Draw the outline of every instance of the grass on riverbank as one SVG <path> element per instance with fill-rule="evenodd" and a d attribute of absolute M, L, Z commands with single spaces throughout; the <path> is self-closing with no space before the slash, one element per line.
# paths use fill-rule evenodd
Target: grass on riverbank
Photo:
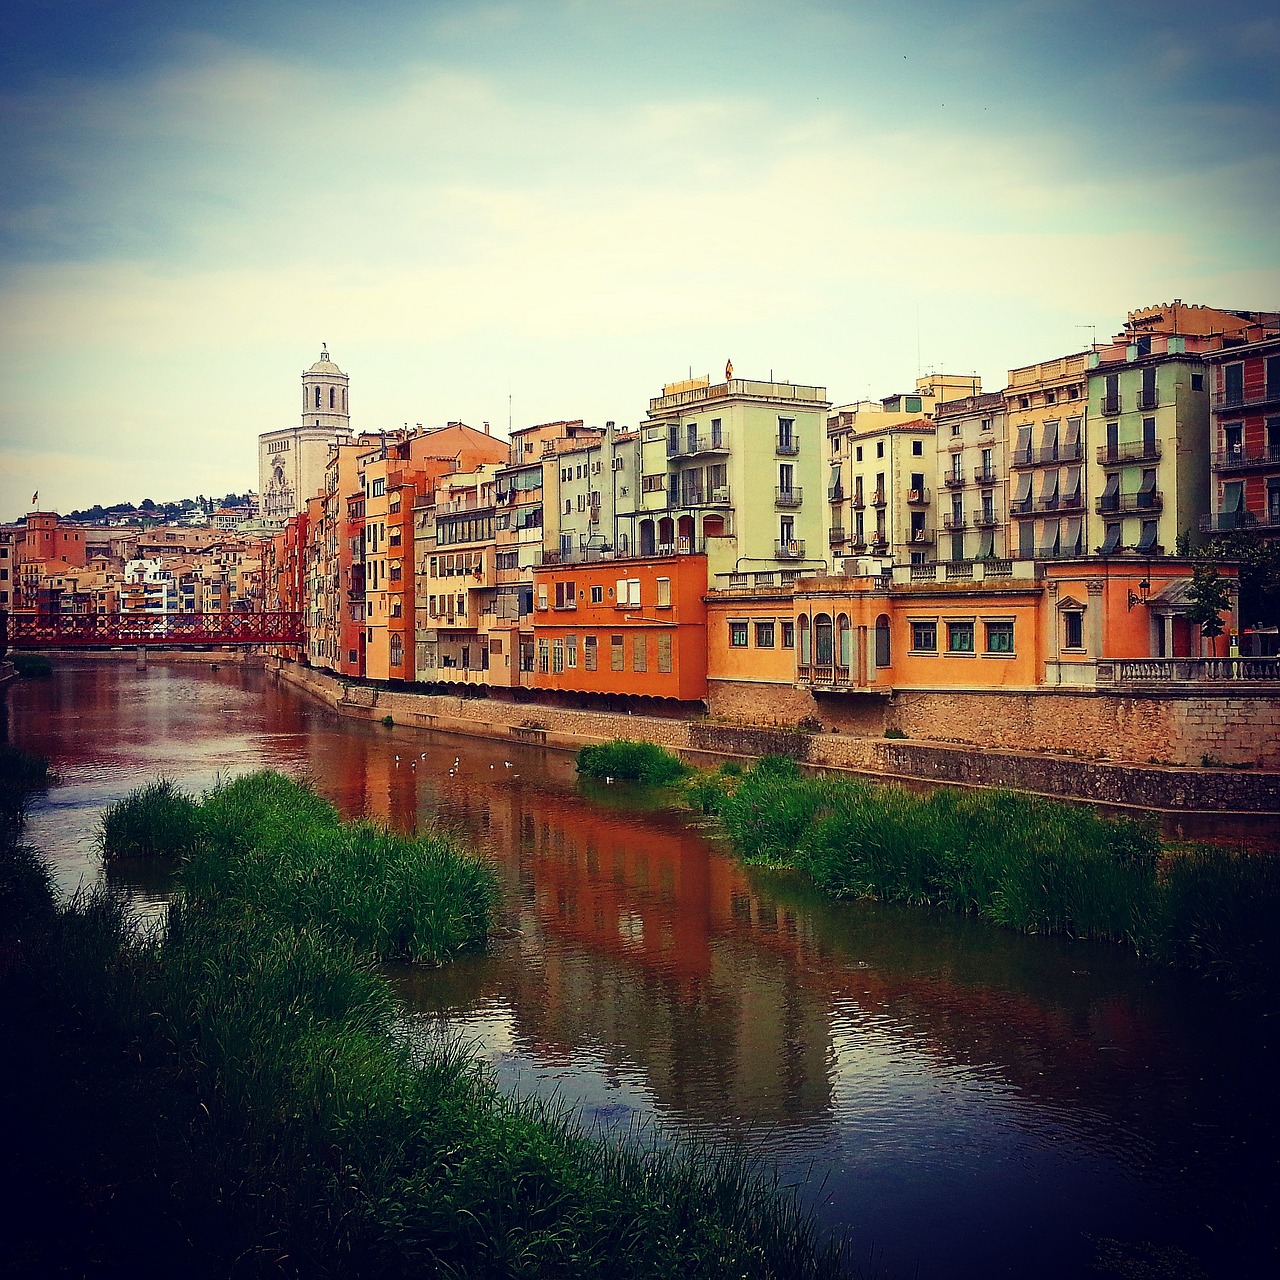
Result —
<path fill-rule="evenodd" d="M 584 746 L 577 752 L 576 763 L 579 774 L 600 779 L 615 779 L 637 782 L 647 785 L 668 785 L 678 782 L 689 774 L 690 770 L 675 754 L 653 743 L 623 739 L 615 739 L 608 742 Z"/>
<path fill-rule="evenodd" d="M 788 1194 L 738 1156 L 710 1151 L 652 1151 L 583 1137 L 565 1117 L 500 1096 L 491 1076 L 456 1046 L 412 1044 L 404 1035 L 390 988 L 372 962 L 388 955 L 440 960 L 482 943 L 494 889 L 488 872 L 445 841 L 400 838 L 363 824 L 343 824 L 315 793 L 277 775 L 262 773 L 219 787 L 197 802 L 196 838 L 180 848 L 180 885 L 163 936 L 139 937 L 126 927 L 119 901 L 103 896 L 61 912 L 30 978 L 45 988 L 38 1003 L 76 1023 L 71 1045 L 105 1045 L 117 1072 L 130 1063 L 162 1099 L 154 1112 L 139 1107 L 140 1147 L 157 1147 L 174 1237 L 190 1242 L 176 1267 L 208 1275 L 551 1276 L 827 1276 L 841 1273 L 839 1249 L 818 1243 L 814 1223 Z M 180 806 L 184 797 L 172 788 L 151 807 Z"/>
<path fill-rule="evenodd" d="M 864 897 L 970 913 L 1011 929 L 1125 943 L 1144 956 L 1218 977 L 1237 987 L 1280 991 L 1280 859 L 1205 846 L 1192 851 L 1167 849 L 1150 823 L 1101 817 L 1089 808 L 1012 792 L 939 788 L 927 794 L 843 777 L 808 777 L 789 758 L 764 758 L 738 780 L 720 773 L 700 776 L 690 787 L 690 803 L 718 817 L 744 860 L 795 866 L 835 898 Z"/>
<path fill-rule="evenodd" d="M 46 655 L 26 652 L 14 651 L 10 653 L 10 658 L 19 676 L 25 678 L 41 678 L 50 677 L 53 672 L 52 662 Z"/>

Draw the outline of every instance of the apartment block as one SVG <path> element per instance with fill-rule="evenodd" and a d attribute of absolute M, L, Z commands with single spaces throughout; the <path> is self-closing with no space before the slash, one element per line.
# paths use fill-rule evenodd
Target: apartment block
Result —
<path fill-rule="evenodd" d="M 1008 503 L 1008 466 L 1005 399 L 1002 393 L 982 393 L 940 403 L 935 410 L 937 461 L 935 488 L 938 518 L 938 559 L 961 562 L 972 559 L 1005 558 L 1011 554 Z"/>

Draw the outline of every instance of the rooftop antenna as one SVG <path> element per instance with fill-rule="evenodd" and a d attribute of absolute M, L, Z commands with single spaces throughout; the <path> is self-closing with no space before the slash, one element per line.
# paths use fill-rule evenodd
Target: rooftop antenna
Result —
<path fill-rule="evenodd" d="M 508 408 L 508 437 L 510 437 L 512 430 L 512 400 L 511 385 L 509 381 Z"/>
<path fill-rule="evenodd" d="M 1091 350 L 1096 348 L 1096 324 L 1078 324 L 1074 327 L 1090 330 L 1090 344 Z"/>

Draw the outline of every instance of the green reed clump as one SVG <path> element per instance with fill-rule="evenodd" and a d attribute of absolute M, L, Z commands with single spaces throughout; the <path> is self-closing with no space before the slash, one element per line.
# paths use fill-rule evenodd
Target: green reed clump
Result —
<path fill-rule="evenodd" d="M 1102 817 L 1086 807 L 1005 791 L 964 791 L 940 788 L 926 795 L 854 779 L 807 779 L 792 761 L 763 760 L 712 806 L 745 860 L 788 863 L 809 874 L 818 886 L 835 897 L 870 897 L 969 913 L 1013 929 L 1127 943 L 1141 954 L 1215 976 L 1241 987 L 1280 987 L 1280 859 L 1206 848 L 1168 857 L 1151 823 Z"/>
<path fill-rule="evenodd" d="M 25 819 L 29 797 L 34 792 L 47 786 L 49 778 L 48 760 L 8 744 L 0 744 L 0 832 L 9 831 L 12 835 L 19 831 Z"/>
<path fill-rule="evenodd" d="M 395 837 L 364 824 L 346 824 L 310 789 L 268 772 L 221 785 L 199 802 L 200 834 L 183 866 L 164 934 L 145 939 L 120 934 L 106 901 L 80 903 L 64 928 L 74 956 L 48 952 L 93 995 L 77 1024 L 129 1043 L 128 1061 L 140 1061 L 190 1099 L 181 1139 L 190 1147 L 169 1193 L 184 1206 L 200 1206 L 206 1224 L 197 1231 L 210 1271 L 245 1275 L 493 1275 L 780 1277 L 841 1275 L 841 1248 L 818 1241 L 813 1221 L 777 1182 L 734 1153 L 609 1144 L 578 1132 L 564 1113 L 500 1096 L 491 1074 L 455 1044 L 414 1042 L 404 1034 L 389 985 L 371 963 L 390 954 L 446 956 L 482 940 L 493 881 L 448 842 Z M 432 894 L 467 899 L 429 924 L 420 900 Z"/>
<path fill-rule="evenodd" d="M 53 667 L 49 658 L 42 654 L 23 652 L 11 652 L 10 657 L 19 676 L 26 678 L 39 678 L 50 677 L 53 672 Z"/>
<path fill-rule="evenodd" d="M 195 847 L 200 834 L 200 805 L 171 780 L 162 777 L 137 789 L 102 812 L 98 826 L 98 844 L 106 858 L 148 858 L 163 857 L 180 858 L 189 856 Z"/>
<path fill-rule="evenodd" d="M 577 752 L 576 763 L 578 771 L 585 776 L 633 781 L 649 785 L 668 785 L 679 781 L 689 773 L 689 768 L 673 753 L 651 742 L 616 739 L 609 742 L 585 746 Z"/>

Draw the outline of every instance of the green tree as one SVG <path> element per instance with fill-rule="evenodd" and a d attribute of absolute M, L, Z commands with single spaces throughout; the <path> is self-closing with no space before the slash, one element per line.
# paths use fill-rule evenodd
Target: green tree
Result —
<path fill-rule="evenodd" d="M 1202 635 L 1213 641 L 1216 653 L 1216 640 L 1225 630 L 1221 614 L 1231 608 L 1230 579 L 1223 576 L 1213 564 L 1200 564 L 1195 567 L 1191 586 L 1188 592 L 1190 604 L 1185 613 L 1188 620 L 1199 627 Z"/>
<path fill-rule="evenodd" d="M 1215 562 L 1237 562 L 1239 567 L 1240 621 L 1242 627 L 1280 626 L 1280 539 L 1268 538 L 1246 528 L 1216 536 L 1204 550 L 1205 559 Z"/>

